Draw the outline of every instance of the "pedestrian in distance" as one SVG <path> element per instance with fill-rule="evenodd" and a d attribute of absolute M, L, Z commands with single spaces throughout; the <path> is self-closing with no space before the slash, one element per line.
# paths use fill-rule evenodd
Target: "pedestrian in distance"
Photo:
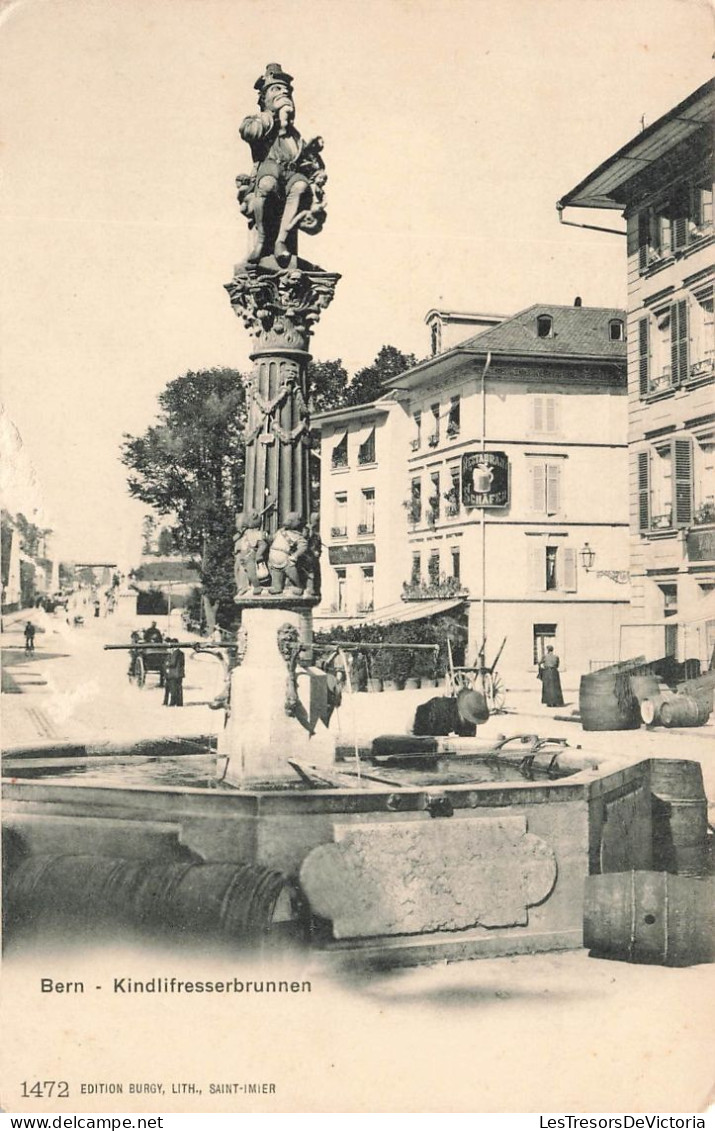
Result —
<path fill-rule="evenodd" d="M 547 646 L 546 652 L 539 664 L 537 676 L 541 681 L 542 687 L 541 702 L 550 707 L 563 707 L 564 703 L 559 672 L 559 657 L 555 654 L 553 646 Z"/>
<path fill-rule="evenodd" d="M 34 624 L 28 620 L 25 626 L 24 632 L 25 642 L 25 651 L 29 653 L 33 653 L 35 649 L 34 644 L 36 629 Z"/>
<path fill-rule="evenodd" d="M 168 654 L 166 665 L 166 688 L 164 701 L 165 705 L 177 707 L 183 706 L 183 681 L 185 673 L 185 658 L 176 638 L 172 638 L 166 642 L 174 645 Z"/>

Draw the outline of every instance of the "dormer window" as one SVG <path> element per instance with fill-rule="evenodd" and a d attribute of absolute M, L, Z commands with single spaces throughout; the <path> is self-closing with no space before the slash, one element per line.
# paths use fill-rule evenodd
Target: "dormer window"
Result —
<path fill-rule="evenodd" d="M 553 337 L 553 320 L 551 316 L 546 314 L 537 316 L 537 336 L 540 338 L 546 338 Z"/>
<path fill-rule="evenodd" d="M 622 320 L 618 319 L 614 319 L 609 322 L 609 337 L 610 341 L 624 341 L 624 325 Z"/>

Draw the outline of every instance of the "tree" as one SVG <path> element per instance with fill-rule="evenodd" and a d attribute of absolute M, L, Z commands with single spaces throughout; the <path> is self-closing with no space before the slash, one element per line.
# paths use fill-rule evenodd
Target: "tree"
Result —
<path fill-rule="evenodd" d="M 159 397 L 160 414 L 142 436 L 125 435 L 121 460 L 131 470 L 127 480 L 131 495 L 150 505 L 158 514 L 175 518 L 171 531 L 176 549 L 201 560 L 201 580 L 212 611 L 225 621 L 233 619 L 233 534 L 235 513 L 241 509 L 244 468 L 245 395 L 241 374 L 233 369 L 217 368 L 187 373 L 169 382 Z"/>
<path fill-rule="evenodd" d="M 345 398 L 348 381 L 348 375 L 341 359 L 320 362 L 311 361 L 308 368 L 308 376 L 310 393 L 311 411 L 315 413 L 326 411 L 345 406 Z"/>
<path fill-rule="evenodd" d="M 416 357 L 412 354 L 405 354 L 394 346 L 386 345 L 380 349 L 372 364 L 357 371 L 347 389 L 344 404 L 351 406 L 367 403 L 375 400 L 385 393 L 385 382 L 399 375 L 416 364 Z"/>

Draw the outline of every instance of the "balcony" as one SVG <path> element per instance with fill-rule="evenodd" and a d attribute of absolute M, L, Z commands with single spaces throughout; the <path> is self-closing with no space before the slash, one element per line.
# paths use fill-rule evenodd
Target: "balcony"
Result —
<path fill-rule="evenodd" d="M 670 391 L 674 386 L 672 370 L 672 366 L 670 364 L 663 366 L 660 374 L 651 375 L 648 386 L 648 391 L 650 395 Z"/>
<path fill-rule="evenodd" d="M 347 538 L 347 526 L 332 526 L 331 529 L 331 537 L 336 538 Z"/>
<path fill-rule="evenodd" d="M 420 579 L 413 578 L 408 582 L 403 582 L 402 600 L 424 600 L 447 599 L 455 597 L 466 597 L 469 593 L 468 588 L 462 584 L 459 578 L 442 576 L 439 580 L 431 579 L 425 582 Z"/>
<path fill-rule="evenodd" d="M 694 362 L 690 366 L 689 375 L 689 379 L 694 381 L 707 379 L 712 376 L 715 371 L 715 352 L 711 351 L 707 351 L 702 359 Z"/>

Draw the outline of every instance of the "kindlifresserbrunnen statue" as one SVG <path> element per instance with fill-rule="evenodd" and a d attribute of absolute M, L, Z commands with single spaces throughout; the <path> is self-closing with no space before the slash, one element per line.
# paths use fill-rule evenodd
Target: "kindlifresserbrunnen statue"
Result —
<path fill-rule="evenodd" d="M 298 231 L 314 234 L 322 228 L 325 218 L 324 188 L 327 179 L 321 154 L 322 138 L 304 142 L 294 124 L 293 78 L 277 63 L 270 63 L 254 85 L 258 93 L 258 112 L 243 119 L 239 135 L 249 144 L 254 165 L 250 173 L 237 176 L 239 205 L 249 225 L 250 247 L 246 258 L 236 266 L 233 281 L 226 287 L 235 310 L 252 336 L 253 371 L 246 383 L 248 407 L 243 515 L 262 515 L 261 531 L 268 544 L 278 532 L 298 531 L 310 541 L 318 524 L 311 501 L 309 455 L 311 441 L 307 371 L 311 334 L 323 311 L 332 300 L 339 277 L 298 257 Z M 313 606 L 319 599 L 319 567 L 314 547 L 287 562 L 289 568 L 255 580 L 244 540 L 237 539 L 237 549 L 244 556 L 237 563 L 238 603 L 250 605 L 260 601 L 278 602 L 291 596 Z M 268 552 L 273 562 L 281 555 Z"/>

